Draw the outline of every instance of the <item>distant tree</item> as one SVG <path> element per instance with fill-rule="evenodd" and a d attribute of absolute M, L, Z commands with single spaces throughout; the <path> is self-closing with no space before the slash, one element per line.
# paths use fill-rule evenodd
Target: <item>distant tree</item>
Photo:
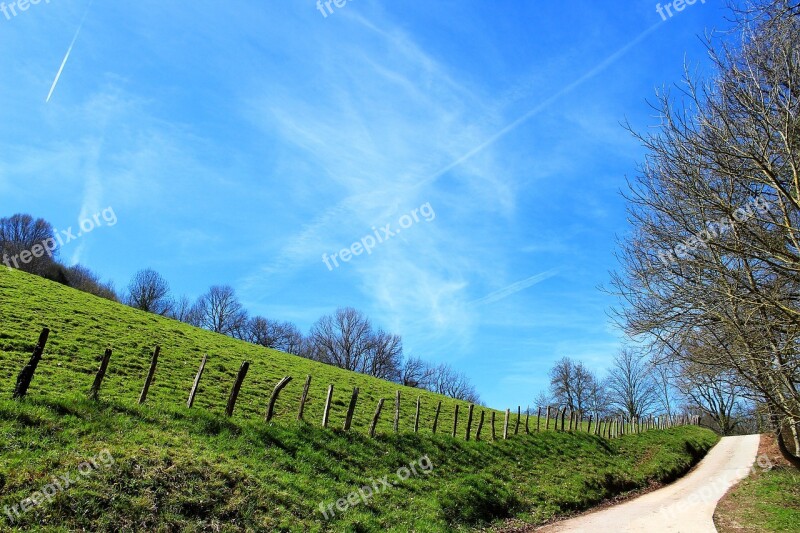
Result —
<path fill-rule="evenodd" d="M 300 355 L 302 351 L 302 335 L 297 327 L 293 324 L 289 322 L 279 322 L 258 316 L 249 320 L 247 328 L 247 340 L 251 343 L 293 354 Z"/>
<path fill-rule="evenodd" d="M 208 292 L 199 298 L 192 312 L 196 317 L 199 326 L 214 332 L 230 336 L 241 336 L 247 323 L 247 313 L 237 298 L 234 288 L 227 286 L 213 286 Z"/>
<path fill-rule="evenodd" d="M 480 398 L 475 388 L 471 383 L 468 377 L 462 373 L 456 371 L 448 365 L 442 364 L 434 369 L 434 374 L 432 380 L 433 384 L 431 388 L 432 392 L 448 396 L 452 398 L 461 400 L 476 404 L 480 404 Z"/>
<path fill-rule="evenodd" d="M 398 335 L 390 334 L 382 330 L 379 330 L 372 334 L 368 351 L 366 368 L 364 373 L 382 379 L 392 381 L 396 381 L 400 378 L 403 355 L 402 339 Z"/>
<path fill-rule="evenodd" d="M 185 295 L 177 299 L 172 306 L 172 309 L 168 312 L 167 316 L 176 320 L 192 325 L 197 326 L 197 319 L 194 312 L 195 310 L 195 304 Z"/>
<path fill-rule="evenodd" d="M 0 260 L 5 266 L 41 276 L 50 270 L 55 262 L 53 256 L 59 252 L 53 228 L 48 222 L 41 218 L 35 219 L 27 214 L 16 214 L 10 217 L 0 219 Z"/>
<path fill-rule="evenodd" d="M 317 321 L 312 328 L 309 336 L 313 352 L 313 358 L 321 362 L 353 371 L 365 373 L 369 366 L 370 351 L 372 347 L 373 334 L 371 323 L 364 314 L 352 308 L 339 308 L 334 314 L 324 316 Z"/>
<path fill-rule="evenodd" d="M 590 395 L 597 385 L 597 379 L 591 371 L 586 368 L 582 362 L 576 362 L 565 356 L 550 370 L 550 390 L 552 398 L 560 405 L 566 406 L 570 409 L 585 412 L 589 404 Z"/>
<path fill-rule="evenodd" d="M 540 391 L 534 401 L 534 405 L 537 409 L 540 408 L 545 409 L 549 406 L 552 406 L 554 403 L 548 394 L 544 391 Z"/>
<path fill-rule="evenodd" d="M 106 299 L 113 301 L 119 301 L 113 283 L 103 283 L 98 276 L 89 269 L 81 265 L 75 265 L 66 269 L 67 284 L 71 287 L 84 292 Z"/>
<path fill-rule="evenodd" d="M 434 375 L 434 369 L 428 363 L 417 357 L 408 357 L 403 363 L 401 367 L 399 383 L 404 386 L 416 388 L 427 389 L 432 386 L 432 379 Z"/>
<path fill-rule="evenodd" d="M 125 300 L 128 305 L 132 307 L 143 311 L 160 315 L 168 315 L 173 311 L 174 303 L 170 295 L 170 290 L 168 282 L 158 273 L 154 270 L 150 269 L 144 269 L 136 273 L 129 284 Z"/>
<path fill-rule="evenodd" d="M 745 391 L 738 376 L 733 372 L 694 363 L 685 365 L 681 370 L 678 380 L 679 389 L 686 399 L 688 408 L 701 411 L 710 422 L 710 426 L 724 435 L 731 435 L 736 434 L 737 430 L 748 407 L 744 399 Z"/>
<path fill-rule="evenodd" d="M 607 387 L 609 391 L 609 398 L 613 407 L 630 419 L 639 418 L 651 412 L 657 401 L 658 397 L 657 385 L 652 375 L 648 360 L 642 355 L 631 349 L 625 348 L 616 356 L 607 380 Z"/>

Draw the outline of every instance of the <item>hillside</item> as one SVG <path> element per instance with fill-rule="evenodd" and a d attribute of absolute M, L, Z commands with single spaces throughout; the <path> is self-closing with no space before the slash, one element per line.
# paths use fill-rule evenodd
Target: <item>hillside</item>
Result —
<path fill-rule="evenodd" d="M 693 427 L 651 432 L 608 441 L 591 435 L 545 432 L 494 442 L 464 442 L 466 404 L 462 404 L 458 439 L 450 439 L 455 401 L 251 345 L 102 300 L 20 272 L 0 269 L 0 498 L 6 528 L 12 515 L 6 510 L 51 482 L 52 476 L 78 475 L 76 483 L 16 519 L 20 530 L 166 531 L 327 530 L 369 531 L 383 529 L 431 531 L 465 528 L 510 517 L 539 523 L 562 513 L 583 509 L 616 494 L 673 478 L 688 469 L 717 439 L 712 433 Z M 42 326 L 51 328 L 50 341 L 25 402 L 9 401 L 17 374 L 28 360 Z M 243 359 L 252 363 L 232 419 L 223 414 L 233 380 Z M 104 350 L 109 346 L 114 352 L 98 403 L 85 399 Z M 155 344 L 163 348 L 146 406 L 136 405 Z M 263 422 L 267 401 L 275 384 L 286 375 L 295 378 L 282 393 L 271 425 Z M 381 489 L 343 513 L 333 505 L 366 484 Z M 210 355 L 193 410 L 184 406 L 202 355 Z M 340 431 L 353 387 L 361 389 L 351 433 Z M 305 412 L 307 423 L 295 421 L 306 374 L 314 376 Z M 335 385 L 330 430 L 319 427 L 328 385 Z M 375 439 L 368 438 L 368 427 L 379 398 L 387 400 Z M 85 476 L 77 474 L 80 464 L 92 457 L 114 457 Z M 399 436 L 391 428 L 396 390 L 401 390 L 402 404 Z M 416 397 L 421 397 L 420 435 L 412 434 Z M 438 436 L 430 434 L 437 402 L 442 401 Z M 414 464 L 417 471 L 401 481 L 394 472 Z M 336 516 L 326 521 L 319 509 L 332 509 Z M 385 475 L 397 484 L 382 490 Z"/>

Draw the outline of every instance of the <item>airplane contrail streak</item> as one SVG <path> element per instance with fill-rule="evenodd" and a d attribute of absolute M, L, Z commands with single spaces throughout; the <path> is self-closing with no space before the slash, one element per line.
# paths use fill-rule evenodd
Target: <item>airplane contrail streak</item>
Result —
<path fill-rule="evenodd" d="M 74 36 L 57 73 L 51 86 L 50 90 L 46 99 L 46 103 L 49 103 L 67 62 L 82 28 L 88 14 L 89 9 L 95 0 L 91 0 L 87 7 L 80 24 Z"/>

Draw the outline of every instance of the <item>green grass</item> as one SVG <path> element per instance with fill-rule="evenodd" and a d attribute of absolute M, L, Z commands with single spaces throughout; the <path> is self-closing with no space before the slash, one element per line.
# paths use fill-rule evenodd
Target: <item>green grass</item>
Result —
<path fill-rule="evenodd" d="M 789 466 L 780 466 L 769 470 L 756 469 L 751 475 L 736 487 L 727 495 L 724 507 L 726 527 L 719 531 L 733 531 L 743 526 L 748 531 L 771 532 L 796 532 L 800 526 L 800 472 Z M 734 522 L 737 527 L 730 527 Z"/>
<path fill-rule="evenodd" d="M 717 441 L 711 432 L 691 427 L 628 436 L 610 442 L 594 436 L 550 431 L 494 442 L 464 442 L 466 405 L 462 404 L 458 439 L 449 438 L 455 401 L 254 346 L 120 306 L 25 274 L 0 270 L 0 508 L 16 504 L 58 476 L 77 473 L 79 464 L 108 448 L 116 464 L 97 471 L 25 515 L 18 524 L 20 530 L 165 531 L 374 530 L 437 531 L 468 529 L 514 517 L 539 524 L 557 515 L 586 508 L 618 493 L 674 478 L 684 472 Z M 47 349 L 25 402 L 8 401 L 18 372 L 28 359 L 41 327 L 53 330 Z M 386 475 L 398 484 L 326 522 L 318 510 L 321 502 L 331 503 Z M 244 359 L 252 363 L 233 419 L 222 414 L 235 374 Z M 105 347 L 115 350 L 99 403 L 85 398 Z M 163 351 L 146 406 L 135 405 L 148 367 L 152 347 L 160 343 Z M 268 396 L 279 379 L 288 374 L 296 379 L 282 392 L 272 425 L 263 422 Z M 209 360 L 194 409 L 184 407 L 200 358 L 207 353 Z M 434 469 L 400 482 L 394 472 L 427 455 Z M 305 423 L 295 421 L 305 374 L 314 375 Z M 361 388 L 352 432 L 339 431 L 354 386 Z M 388 399 L 376 440 L 367 438 L 367 428 L 379 397 Z M 331 382 L 336 388 L 330 430 L 320 428 L 325 392 Z M 391 426 L 394 392 L 402 389 L 401 433 L 395 436 Z M 421 433 L 412 432 L 416 396 L 422 396 Z M 443 401 L 439 436 L 430 434 L 436 402 Z"/>

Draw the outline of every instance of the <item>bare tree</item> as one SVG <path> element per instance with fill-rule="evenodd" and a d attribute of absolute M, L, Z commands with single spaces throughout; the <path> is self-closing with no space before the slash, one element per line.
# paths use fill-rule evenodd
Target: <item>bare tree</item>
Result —
<path fill-rule="evenodd" d="M 117 302 L 118 298 L 113 283 L 103 283 L 98 276 L 88 268 L 81 265 L 75 265 L 66 269 L 67 285 L 78 290 L 106 299 Z"/>
<path fill-rule="evenodd" d="M 15 268 L 30 273 L 43 276 L 54 263 L 53 256 L 58 253 L 58 244 L 52 226 L 43 219 L 35 219 L 31 216 L 26 214 L 16 214 L 10 217 L 0 219 L 0 260 L 6 267 Z"/>
<path fill-rule="evenodd" d="M 247 336 L 246 338 L 249 342 L 288 353 L 299 355 L 301 351 L 302 343 L 302 335 L 297 327 L 293 324 L 289 322 L 280 322 L 271 320 L 260 316 L 250 319 L 247 325 Z"/>
<path fill-rule="evenodd" d="M 657 388 L 651 373 L 648 361 L 642 354 L 636 352 L 632 349 L 626 347 L 616 356 L 606 382 L 611 405 L 630 419 L 642 418 L 651 412 L 657 400 Z"/>
<path fill-rule="evenodd" d="M 199 326 L 214 332 L 230 336 L 241 337 L 247 323 L 247 314 L 236 296 L 234 288 L 227 286 L 212 286 L 208 293 L 199 298 L 193 311 L 197 319 Z"/>
<path fill-rule="evenodd" d="M 352 308 L 340 308 L 332 315 L 322 316 L 312 328 L 309 336 L 313 351 L 313 358 L 327 364 L 362 373 L 368 366 L 372 337 L 372 327 L 370 322 L 364 314 Z"/>
<path fill-rule="evenodd" d="M 164 316 L 168 315 L 173 311 L 174 303 L 170 296 L 170 290 L 168 282 L 158 273 L 154 270 L 150 269 L 145 269 L 137 272 L 132 279 L 128 287 L 125 300 L 128 305 L 134 308 L 151 313 Z"/>
<path fill-rule="evenodd" d="M 680 390 L 688 401 L 688 408 L 701 411 L 712 423 L 712 427 L 724 435 L 732 435 L 737 433 L 737 429 L 742 422 L 741 415 L 747 410 L 743 401 L 744 391 L 735 374 L 729 371 L 723 371 L 699 364 L 687 364 L 682 370 L 678 380 Z"/>
<path fill-rule="evenodd" d="M 184 295 L 177 299 L 174 303 L 171 310 L 168 314 L 169 317 L 174 319 L 191 325 L 198 326 L 198 322 L 196 317 L 193 313 L 195 306 L 188 297 Z"/>
<path fill-rule="evenodd" d="M 585 412 L 589 404 L 590 393 L 597 388 L 597 379 L 592 372 L 587 369 L 582 362 L 576 362 L 565 356 L 550 370 L 550 392 L 552 397 L 558 404 L 563 405 L 574 411 Z"/>
<path fill-rule="evenodd" d="M 432 385 L 431 390 L 436 393 L 472 403 L 479 404 L 480 398 L 475 388 L 465 374 L 458 372 L 448 365 L 442 364 L 435 368 L 432 380 Z"/>
<path fill-rule="evenodd" d="M 433 368 L 426 362 L 419 358 L 413 357 L 408 357 L 404 362 L 401 368 L 399 383 L 405 386 L 424 389 L 429 389 L 432 385 L 432 380 L 435 372 Z"/>

